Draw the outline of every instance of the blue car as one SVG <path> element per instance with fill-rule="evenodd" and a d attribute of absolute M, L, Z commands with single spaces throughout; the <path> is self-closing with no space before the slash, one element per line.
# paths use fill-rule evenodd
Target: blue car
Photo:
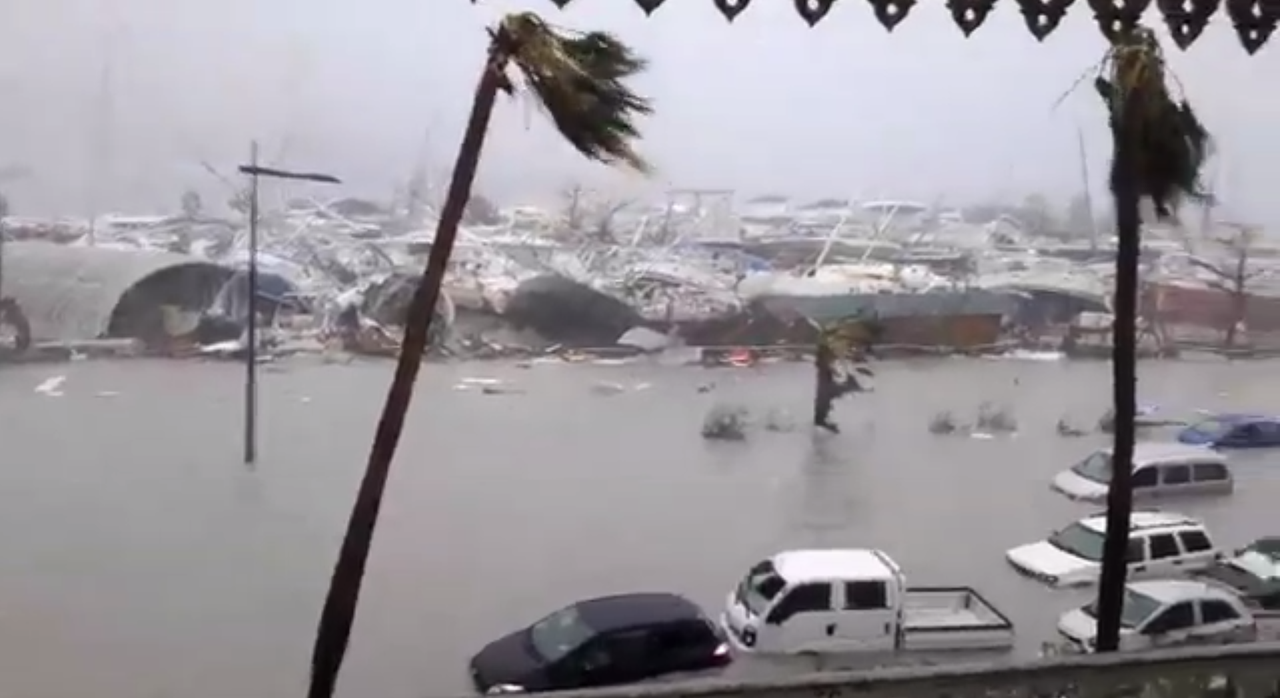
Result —
<path fill-rule="evenodd" d="M 1280 417 L 1249 414 L 1220 414 L 1208 417 L 1183 429 L 1178 435 L 1178 440 L 1182 443 L 1234 449 L 1280 447 Z"/>

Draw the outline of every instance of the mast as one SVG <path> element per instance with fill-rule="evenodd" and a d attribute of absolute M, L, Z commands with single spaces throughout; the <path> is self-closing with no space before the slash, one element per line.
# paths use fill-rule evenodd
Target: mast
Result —
<path fill-rule="evenodd" d="M 96 244 L 96 223 L 103 206 L 103 199 L 110 203 L 117 191 L 115 184 L 115 163 L 114 140 L 115 130 L 114 67 L 117 24 L 110 18 L 104 43 L 103 60 L 95 106 L 94 123 L 96 127 L 92 139 L 93 165 L 89 170 L 90 182 L 89 186 L 90 216 L 88 239 L 90 245 Z"/>
<path fill-rule="evenodd" d="M 1082 192 L 1089 215 L 1090 227 L 1090 243 L 1091 249 L 1097 250 L 1099 234 L 1097 218 L 1094 213 L 1085 143 L 1082 129 L 1077 126 L 1078 155 L 1082 181 Z"/>

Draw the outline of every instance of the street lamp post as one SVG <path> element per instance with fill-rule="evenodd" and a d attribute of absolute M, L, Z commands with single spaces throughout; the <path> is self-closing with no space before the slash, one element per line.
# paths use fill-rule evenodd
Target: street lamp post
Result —
<path fill-rule="evenodd" d="M 333 184 L 340 184 L 340 180 L 332 175 L 320 173 L 294 172 L 260 166 L 258 162 L 258 145 L 253 141 L 250 151 L 250 163 L 239 167 L 239 172 L 249 177 L 250 190 L 249 194 L 248 267 L 247 273 L 248 313 L 244 407 L 244 463 L 251 466 L 256 460 L 257 404 L 257 333 L 258 269 L 257 265 L 258 245 L 259 181 L 261 177 Z"/>

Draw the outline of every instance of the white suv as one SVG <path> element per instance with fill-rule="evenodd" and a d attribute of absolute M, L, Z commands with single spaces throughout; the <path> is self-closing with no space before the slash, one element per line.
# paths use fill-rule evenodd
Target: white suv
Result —
<path fill-rule="evenodd" d="M 1209 566 L 1222 556 L 1202 522 L 1181 514 L 1149 510 L 1139 510 L 1132 513 L 1128 555 L 1128 573 L 1130 578 L 1161 576 L 1199 570 Z M 1052 534 L 1048 539 L 1014 548 L 1006 552 L 1006 559 L 1019 572 L 1053 586 L 1074 586 L 1095 583 L 1100 573 L 1106 529 L 1106 514 L 1101 513 L 1080 520 Z"/>

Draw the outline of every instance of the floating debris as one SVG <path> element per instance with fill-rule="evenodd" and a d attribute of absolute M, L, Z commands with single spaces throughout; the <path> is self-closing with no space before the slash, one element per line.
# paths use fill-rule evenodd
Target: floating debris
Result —
<path fill-rule="evenodd" d="M 66 379 L 66 375 L 58 375 L 47 379 L 35 387 L 34 392 L 42 394 L 51 397 L 57 397 L 65 395 L 60 389 Z"/>
<path fill-rule="evenodd" d="M 949 411 L 945 411 L 935 414 L 932 418 L 929 425 L 929 433 L 940 435 L 948 435 L 956 433 L 960 428 L 953 414 Z"/>
<path fill-rule="evenodd" d="M 983 402 L 979 407 L 978 414 L 975 425 L 975 431 L 992 434 L 1016 432 L 1018 428 L 1016 420 L 1012 415 L 1007 407 L 996 405 L 990 402 Z"/>
<path fill-rule="evenodd" d="M 1065 437 L 1078 437 L 1085 436 L 1088 432 L 1084 429 L 1074 425 L 1065 417 L 1061 417 L 1056 424 L 1056 430 L 1059 435 Z"/>
<path fill-rule="evenodd" d="M 701 432 L 704 439 L 738 441 L 745 440 L 747 435 L 749 413 L 747 409 L 739 406 L 717 405 L 711 408 L 705 417 Z"/>
<path fill-rule="evenodd" d="M 797 425 L 797 421 L 791 413 L 785 409 L 775 408 L 771 408 L 766 414 L 762 423 L 763 428 L 767 431 L 776 432 L 790 432 L 795 430 Z"/>

